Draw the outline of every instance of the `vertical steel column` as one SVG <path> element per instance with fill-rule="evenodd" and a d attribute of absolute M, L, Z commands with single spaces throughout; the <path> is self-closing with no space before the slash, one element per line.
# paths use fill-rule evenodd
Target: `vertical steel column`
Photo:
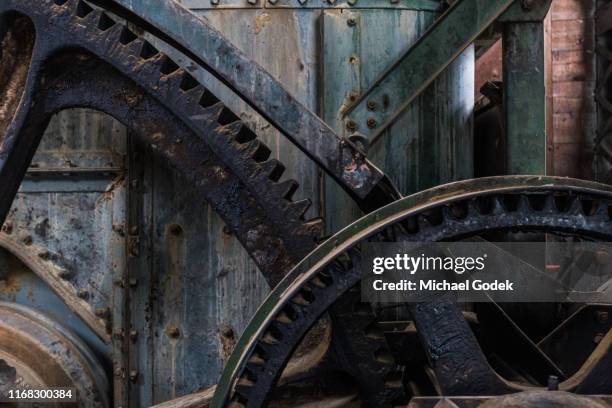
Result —
<path fill-rule="evenodd" d="M 519 10 L 503 16 L 501 20 L 505 23 L 503 35 L 503 69 L 506 141 L 506 173 L 511 174 L 546 174 L 551 165 L 547 163 L 547 145 L 552 132 L 552 105 L 548 95 L 551 90 L 550 60 L 550 56 L 544 19 L 550 6 L 550 2 L 522 1 L 523 15 Z"/>

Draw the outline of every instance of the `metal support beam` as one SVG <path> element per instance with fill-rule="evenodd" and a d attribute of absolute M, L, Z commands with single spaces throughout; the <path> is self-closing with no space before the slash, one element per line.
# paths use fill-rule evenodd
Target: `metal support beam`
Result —
<path fill-rule="evenodd" d="M 551 78 L 547 73 L 545 35 L 544 22 L 521 21 L 505 23 L 503 38 L 503 70 L 506 137 L 506 173 L 511 174 L 546 174 L 547 142 L 548 129 L 552 112 L 547 97 L 547 81 Z"/>
<path fill-rule="evenodd" d="M 100 0 L 91 1 L 140 26 L 172 46 L 209 72 L 227 86 L 327 172 L 367 211 L 399 198 L 399 194 L 378 168 L 365 159 L 364 153 L 351 142 L 340 137 L 322 120 L 289 94 L 275 78 L 263 68 L 250 59 L 203 19 L 198 17 L 176 2 L 152 0 L 115 0 L 111 2 Z"/>
<path fill-rule="evenodd" d="M 372 143 L 442 71 L 515 1 L 513 0 L 458 0 L 441 16 L 423 36 L 386 70 L 383 74 L 345 113 L 346 126 L 349 131 L 357 131 L 368 136 Z M 379 106 L 379 109 L 372 109 L 372 106 Z"/>
<path fill-rule="evenodd" d="M 369 137 L 370 145 L 374 143 L 423 90 L 432 83 L 439 74 L 469 45 L 482 35 L 491 24 L 500 17 L 514 21 L 541 21 L 547 13 L 552 0 L 458 0 L 445 12 L 428 31 L 381 75 L 365 93 L 358 98 L 352 106 L 347 107 L 344 113 L 346 128 L 350 133 L 357 131 Z M 372 110 L 373 106 L 383 107 Z"/>

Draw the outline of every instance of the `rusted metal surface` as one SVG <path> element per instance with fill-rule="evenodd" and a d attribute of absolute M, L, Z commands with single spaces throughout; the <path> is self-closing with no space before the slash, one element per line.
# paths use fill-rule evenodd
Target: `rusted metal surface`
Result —
<path fill-rule="evenodd" d="M 228 398 L 241 404 L 257 406 L 263 402 L 279 374 L 278 369 L 286 363 L 292 348 L 314 321 L 336 298 L 359 280 L 358 264 L 359 254 L 355 247 L 358 243 L 411 216 L 419 221 L 419 229 L 411 233 L 395 230 L 391 236 L 401 236 L 421 242 L 450 238 L 455 234 L 465 237 L 468 229 L 474 233 L 493 229 L 530 231 L 544 230 L 550 233 L 565 231 L 595 238 L 608 234 L 609 215 L 603 211 L 584 211 L 581 202 L 598 196 L 601 209 L 610 198 L 610 191 L 606 186 L 574 180 L 537 177 L 509 177 L 484 179 L 456 183 L 414 195 L 367 216 L 344 230 L 317 249 L 288 275 L 266 300 L 238 343 L 219 384 L 213 402 L 214 407 L 225 406 Z M 529 387 L 502 380 L 489 366 L 473 335 L 455 304 L 441 299 L 439 305 L 419 304 L 414 307 L 415 321 L 442 393 L 464 395 L 504 393 L 525 390 Z M 610 377 L 602 375 L 603 370 L 609 369 L 611 330 L 578 372 L 560 385 L 560 389 L 575 390 L 582 387 L 596 393 L 610 388 Z M 537 210 L 529 204 L 530 194 L 538 192 L 548 194 L 570 194 L 574 200 L 569 209 L 556 208 L 552 198 L 546 201 L 550 206 Z M 468 206 L 458 218 L 438 208 L 451 204 Z M 471 199 L 482 195 L 492 200 L 489 211 L 484 210 Z M 424 220 L 436 208 L 443 221 L 432 223 Z M 510 210 L 509 197 L 518 194 L 523 196 L 514 210 Z M 293 317 L 286 321 L 278 319 L 281 312 Z M 311 300 L 305 303 L 296 300 L 305 297 Z M 272 372 L 265 367 L 276 367 Z"/>
<path fill-rule="evenodd" d="M 175 2 L 155 3 L 154 7 L 146 0 L 136 1 L 115 2 L 112 10 L 130 19 L 135 20 L 199 64 L 220 80 L 287 137 L 337 181 L 351 195 L 366 209 L 372 209 L 373 202 L 384 203 L 399 197 L 398 193 L 381 171 L 367 161 L 365 157 L 351 143 L 335 134 L 332 129 L 317 116 L 301 104 L 289 93 L 266 71 L 226 40 L 224 36 Z M 360 165 L 356 167 L 351 166 L 354 157 Z M 187 31 L 181 29 L 187 23 L 192 29 Z M 198 50 L 193 44 L 199 44 Z M 217 58 L 221 54 L 225 58 Z"/>
<path fill-rule="evenodd" d="M 109 386 L 103 368 L 85 344 L 54 321 L 35 311 L 15 304 L 2 302 L 0 306 L 0 364 L 3 381 L 0 386 L 3 392 L 11 388 L 23 389 L 29 387 L 41 388 L 58 387 L 66 387 L 75 389 L 81 406 L 90 407 L 110 407 Z"/>

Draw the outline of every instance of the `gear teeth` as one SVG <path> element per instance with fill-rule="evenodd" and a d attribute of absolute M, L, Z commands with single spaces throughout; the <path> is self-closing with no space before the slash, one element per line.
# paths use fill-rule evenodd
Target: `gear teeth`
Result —
<path fill-rule="evenodd" d="M 189 91 L 199 86 L 200 84 L 193 76 L 186 72 L 184 72 L 179 86 L 181 90 L 185 91 Z"/>
<path fill-rule="evenodd" d="M 283 199 L 291 200 L 293 195 L 297 189 L 299 185 L 295 180 L 290 179 L 276 184 L 274 188 L 279 194 Z"/>
<path fill-rule="evenodd" d="M 279 161 L 275 159 L 270 159 L 260 164 L 262 170 L 271 181 L 277 182 L 281 178 L 283 173 L 284 173 L 285 169 L 284 165 Z"/>
<path fill-rule="evenodd" d="M 162 76 L 166 76 L 171 74 L 179 70 L 180 68 L 171 58 L 166 55 L 163 55 L 163 56 L 160 62 L 161 62 L 160 69 L 160 73 Z"/>
<path fill-rule="evenodd" d="M 608 218 L 608 213 L 609 215 L 608 208 L 608 203 L 603 201 L 598 201 L 596 205 L 597 205 L 597 207 L 593 213 L 593 216 L 595 216 L 599 218 Z"/>
<path fill-rule="evenodd" d="M 584 215 L 583 207 L 582 204 L 581 200 L 577 197 L 573 197 L 570 205 L 568 210 L 568 214 L 573 215 Z"/>
<path fill-rule="evenodd" d="M 219 103 L 219 99 L 208 90 L 206 90 L 198 102 L 200 106 L 204 107 L 202 108 L 207 108 Z"/>
<path fill-rule="evenodd" d="M 224 104 L 220 102 L 217 103 L 205 109 L 202 115 L 198 115 L 198 118 L 203 119 L 207 121 L 217 121 L 217 120 L 221 114 L 223 109 L 225 108 Z"/>
<path fill-rule="evenodd" d="M 84 1 L 80 0 L 77 4 L 75 11 L 75 15 L 80 18 L 83 19 L 93 11 L 93 8 L 88 4 Z"/>
<path fill-rule="evenodd" d="M 223 126 L 227 125 L 240 120 L 230 109 L 225 106 L 224 106 L 217 120 L 217 122 Z"/>
<path fill-rule="evenodd" d="M 148 60 L 154 57 L 159 54 L 160 54 L 160 51 L 156 48 L 149 42 L 145 40 L 144 40 L 142 44 L 142 46 L 139 52 L 140 57 L 145 60 Z"/>
<path fill-rule="evenodd" d="M 520 195 L 519 198 L 517 206 L 517 211 L 522 212 L 527 212 L 531 211 L 531 206 L 528 199 L 529 198 L 524 195 Z"/>
<path fill-rule="evenodd" d="M 554 198 L 555 197 L 551 194 L 547 194 L 545 201 L 544 206 L 542 210 L 547 213 L 553 213 L 557 211 L 557 207 Z"/>
<path fill-rule="evenodd" d="M 313 285 L 322 289 L 326 288 L 332 284 L 333 283 L 333 279 L 329 276 L 321 272 L 321 273 L 317 274 L 311 281 Z"/>
<path fill-rule="evenodd" d="M 312 203 L 310 199 L 304 199 L 302 200 L 293 202 L 288 206 L 296 213 L 297 213 L 300 219 L 303 219 L 305 214 L 308 210 L 311 207 Z"/>
<path fill-rule="evenodd" d="M 104 32 L 105 38 L 104 42 L 109 45 L 113 45 L 117 43 L 118 42 L 120 37 L 123 30 L 123 25 L 118 23 L 116 23 Z"/>
<path fill-rule="evenodd" d="M 425 216 L 421 214 L 419 216 L 418 214 L 417 221 L 419 226 L 419 230 L 428 229 L 432 227 L 432 225 L 428 218 Z"/>
<path fill-rule="evenodd" d="M 261 342 L 265 344 L 271 345 L 275 345 L 279 343 L 281 339 L 281 337 L 278 333 L 274 333 L 274 329 L 273 331 L 271 326 L 261 338 Z"/>
<path fill-rule="evenodd" d="M 494 215 L 501 215 L 505 213 L 505 209 L 501 201 L 501 197 L 494 197 L 493 200 L 493 206 L 491 214 Z"/>
<path fill-rule="evenodd" d="M 253 140 L 247 144 L 242 148 L 246 155 L 250 157 L 258 163 L 263 162 L 269 158 L 271 152 L 265 144 L 258 140 Z"/>
<path fill-rule="evenodd" d="M 131 43 L 137 39 L 138 37 L 135 33 L 130 30 L 127 26 L 123 26 L 123 28 L 120 36 L 119 41 L 122 45 L 127 45 Z"/>
<path fill-rule="evenodd" d="M 232 400 L 228 405 L 228 408 L 246 408 L 246 406 L 245 404 L 241 402 L 236 400 Z M 238 390 L 237 391 L 238 393 Z"/>
<path fill-rule="evenodd" d="M 238 143 L 242 144 L 250 142 L 257 139 L 257 135 L 247 126 L 242 121 L 238 120 L 223 126 L 222 132 L 232 138 Z"/>
<path fill-rule="evenodd" d="M 102 31 L 106 31 L 112 27 L 116 24 L 117 24 L 109 15 L 103 12 L 101 12 L 98 19 L 97 28 Z"/>
<path fill-rule="evenodd" d="M 292 323 L 293 321 L 286 312 L 282 311 L 276 316 L 275 320 L 281 324 L 287 325 Z"/>
<path fill-rule="evenodd" d="M 190 90 L 183 91 L 183 94 L 180 99 L 183 101 L 186 107 L 185 109 L 191 113 L 195 114 L 201 111 L 201 107 L 197 103 L 202 94 L 206 90 L 203 86 L 198 83 L 195 87 L 188 89 Z"/>

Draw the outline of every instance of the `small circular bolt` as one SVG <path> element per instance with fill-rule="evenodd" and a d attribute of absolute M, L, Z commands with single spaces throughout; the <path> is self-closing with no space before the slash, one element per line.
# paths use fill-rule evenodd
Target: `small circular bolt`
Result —
<path fill-rule="evenodd" d="M 347 24 L 348 26 L 352 27 L 356 26 L 357 22 L 355 18 L 354 17 L 350 17 L 349 19 L 348 17 Z"/>
<path fill-rule="evenodd" d="M 377 124 L 377 122 L 374 118 L 370 118 L 367 120 L 367 124 L 368 128 L 372 129 L 376 128 Z"/>
<path fill-rule="evenodd" d="M 138 280 L 135 278 L 130 278 L 129 281 L 129 286 L 133 288 L 137 287 L 138 283 Z"/>
<path fill-rule="evenodd" d="M 171 338 L 175 339 L 179 337 L 180 337 L 180 329 L 177 327 L 173 325 L 171 326 L 169 326 L 167 330 L 167 335 Z"/>
<path fill-rule="evenodd" d="M 132 342 L 135 342 L 137 340 L 138 336 L 138 331 L 134 330 L 131 330 L 129 334 L 129 337 Z"/>
<path fill-rule="evenodd" d="M 77 296 L 82 299 L 88 299 L 89 297 L 89 292 L 85 289 L 82 288 L 78 290 Z"/>
<path fill-rule="evenodd" d="M 593 340 L 595 344 L 599 344 L 603 339 L 604 338 L 604 334 L 603 333 L 599 333 L 594 336 Z"/>
<path fill-rule="evenodd" d="M 357 130 L 357 123 L 353 120 L 349 120 L 346 122 L 346 126 L 347 130 L 351 131 L 353 132 Z"/>
<path fill-rule="evenodd" d="M 6 221 L 8 222 L 5 222 L 1 229 L 2 231 L 3 232 L 10 235 L 12 233 L 13 229 L 13 225 L 10 221 Z"/>
<path fill-rule="evenodd" d="M 22 237 L 22 243 L 26 245 L 27 246 L 31 245 L 33 241 L 31 236 L 29 235 L 24 235 L 26 236 Z"/>
<path fill-rule="evenodd" d="M 367 102 L 367 106 L 368 110 L 373 111 L 377 110 L 376 109 L 377 104 L 376 103 L 374 100 L 370 100 Z"/>
<path fill-rule="evenodd" d="M 136 370 L 131 370 L 129 374 L 129 378 L 131 382 L 135 383 L 137 381 L 138 377 L 138 371 Z"/>

